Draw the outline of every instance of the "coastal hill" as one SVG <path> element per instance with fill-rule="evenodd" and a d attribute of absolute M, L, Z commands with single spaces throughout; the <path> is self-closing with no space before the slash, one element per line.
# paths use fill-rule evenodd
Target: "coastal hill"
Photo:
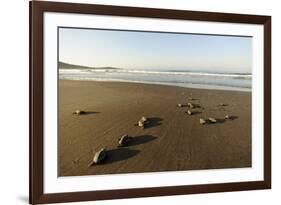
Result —
<path fill-rule="evenodd" d="M 62 69 L 119 69 L 121 68 L 111 67 L 92 67 L 80 65 L 76 65 L 63 62 L 59 62 L 59 68 Z"/>

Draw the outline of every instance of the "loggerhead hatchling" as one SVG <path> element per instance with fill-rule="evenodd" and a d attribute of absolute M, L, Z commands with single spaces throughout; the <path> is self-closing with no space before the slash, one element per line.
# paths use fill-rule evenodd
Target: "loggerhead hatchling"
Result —
<path fill-rule="evenodd" d="M 102 149 L 95 153 L 95 154 L 91 163 L 88 165 L 89 167 L 95 164 L 99 164 L 103 162 L 106 158 L 107 156 L 107 152 L 105 148 L 102 148 Z"/>

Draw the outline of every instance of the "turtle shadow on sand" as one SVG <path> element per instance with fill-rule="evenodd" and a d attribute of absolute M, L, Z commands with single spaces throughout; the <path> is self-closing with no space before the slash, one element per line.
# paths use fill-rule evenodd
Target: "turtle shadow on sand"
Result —
<path fill-rule="evenodd" d="M 137 136 L 133 137 L 132 143 L 131 141 L 129 144 L 131 146 L 138 145 L 147 143 L 152 141 L 156 139 L 157 139 L 157 137 L 150 135 L 139 135 L 141 136 Z"/>
<path fill-rule="evenodd" d="M 223 107 L 229 106 L 230 105 L 225 103 L 221 103 L 216 106 Z"/>
<path fill-rule="evenodd" d="M 215 121 L 211 121 L 210 119 L 206 119 L 206 124 L 208 125 L 212 125 L 210 126 L 217 124 L 222 124 L 226 122 L 226 120 L 222 118 L 214 118 Z"/>
<path fill-rule="evenodd" d="M 226 122 L 227 121 L 232 121 L 238 118 L 238 116 L 229 116 L 229 118 L 228 119 L 222 118 L 218 118 L 214 119 L 217 121 L 214 123 L 213 123 L 209 121 L 207 124 L 213 125 L 211 124 L 222 124 Z"/>
<path fill-rule="evenodd" d="M 193 111 L 193 115 L 201 114 L 203 112 L 199 111 Z"/>
<path fill-rule="evenodd" d="M 229 116 L 229 120 L 235 120 L 239 117 L 237 116 L 231 115 L 233 116 Z"/>
<path fill-rule="evenodd" d="M 158 117 L 149 117 L 148 120 L 148 122 L 145 126 L 145 128 L 150 128 L 158 126 L 162 124 L 161 121 L 163 121 L 163 119 Z"/>
<path fill-rule="evenodd" d="M 201 108 L 201 105 L 196 103 L 191 103 L 194 109 L 195 108 Z"/>
<path fill-rule="evenodd" d="M 198 101 L 200 99 L 198 98 L 188 97 L 187 100 L 192 101 Z"/>
<path fill-rule="evenodd" d="M 97 114 L 101 113 L 100 112 L 86 111 L 84 114 L 85 115 Z"/>
<path fill-rule="evenodd" d="M 216 123 L 219 124 L 225 123 L 226 120 L 222 118 L 216 118 Z"/>
<path fill-rule="evenodd" d="M 101 112 L 88 111 L 84 111 L 79 115 L 91 115 L 98 114 Z"/>
<path fill-rule="evenodd" d="M 178 104 L 178 107 L 188 107 L 188 105 L 186 104 Z"/>
<path fill-rule="evenodd" d="M 141 151 L 137 150 L 134 150 L 127 148 L 115 148 L 117 149 L 112 149 L 107 151 L 107 158 L 104 163 L 104 164 L 108 164 L 120 161 L 126 160 L 130 158 L 135 156 L 136 155 Z"/>

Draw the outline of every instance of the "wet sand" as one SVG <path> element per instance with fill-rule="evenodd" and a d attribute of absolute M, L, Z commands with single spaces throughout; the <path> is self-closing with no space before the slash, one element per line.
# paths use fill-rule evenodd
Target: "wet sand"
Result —
<path fill-rule="evenodd" d="M 129 83 L 109 82 L 79 81 L 59 80 L 59 176 L 95 175 L 108 174 L 168 171 L 251 167 L 251 93 L 247 92 L 194 89 L 170 86 Z M 108 157 L 104 164 L 88 167 L 96 151 L 103 147 L 108 150 Z M 122 148 L 117 148 L 118 140 L 123 134 L 127 134 L 135 138 L 129 146 Z M 177 103 L 186 104 L 191 102 L 202 107 L 194 109 L 195 113 L 190 116 L 185 113 L 187 107 L 178 108 Z M 150 122 L 145 130 L 134 125 L 143 116 L 149 117 Z M 213 124 L 200 125 L 199 118 L 217 117 L 218 122 Z M 71 114 L 76 109 L 86 110 L 87 114 L 78 116 Z M 234 120 L 223 120 L 226 114 L 234 116 Z M 188 97 L 194 97 L 194 101 L 188 101 Z M 217 106 L 222 102 L 226 106 Z"/>

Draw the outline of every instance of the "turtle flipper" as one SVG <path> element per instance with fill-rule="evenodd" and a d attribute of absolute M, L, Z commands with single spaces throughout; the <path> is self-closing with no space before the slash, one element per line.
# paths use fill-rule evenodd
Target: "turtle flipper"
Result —
<path fill-rule="evenodd" d="M 95 166 L 95 162 L 93 161 L 89 163 L 88 166 L 89 167 L 93 166 L 94 164 Z"/>

